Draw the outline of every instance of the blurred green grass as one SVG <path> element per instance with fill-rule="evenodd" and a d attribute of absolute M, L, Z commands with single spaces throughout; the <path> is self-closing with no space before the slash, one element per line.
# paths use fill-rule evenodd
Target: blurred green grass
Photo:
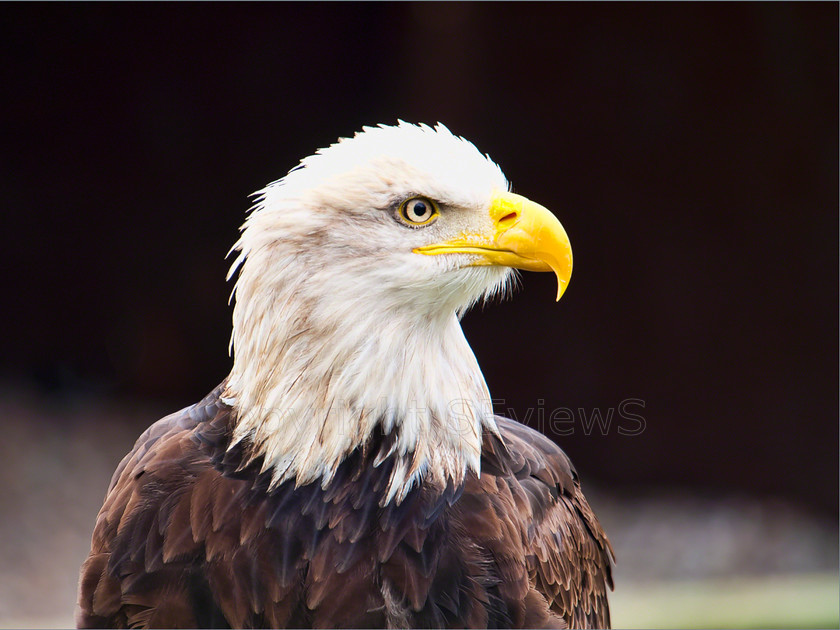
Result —
<path fill-rule="evenodd" d="M 838 628 L 840 624 L 840 581 L 837 574 L 827 573 L 807 574 L 644 583 L 640 584 L 619 584 L 610 598 L 613 628 Z"/>

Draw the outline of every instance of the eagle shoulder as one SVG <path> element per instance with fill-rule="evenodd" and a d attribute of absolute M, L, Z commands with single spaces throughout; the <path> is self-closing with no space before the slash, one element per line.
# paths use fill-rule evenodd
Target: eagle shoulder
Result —
<path fill-rule="evenodd" d="M 527 570 L 528 582 L 534 591 L 526 594 L 530 614 L 539 613 L 543 598 L 552 615 L 560 616 L 569 627 L 610 627 L 607 591 L 613 587 L 612 575 L 613 549 L 583 494 L 575 468 L 565 453 L 547 437 L 523 424 L 501 417 L 496 417 L 501 440 L 489 433 L 485 434 L 481 477 L 474 482 L 479 486 L 474 492 L 481 492 L 499 517 L 495 527 L 503 527 L 506 519 L 514 524 L 522 543 L 525 566 L 516 565 L 515 558 L 505 559 L 505 554 L 510 555 L 512 532 L 504 536 L 506 548 L 499 551 L 509 574 Z M 552 623 L 538 617 L 527 624 Z M 517 581 L 509 579 L 509 585 Z"/>
<path fill-rule="evenodd" d="M 223 479 L 200 449 L 195 429 L 223 420 L 228 409 L 219 399 L 221 388 L 217 388 L 202 401 L 157 421 L 144 432 L 118 466 L 112 478 L 93 532 L 90 554 L 81 569 L 76 620 L 78 627 L 229 627 L 212 597 L 204 565 L 205 553 L 221 554 L 239 540 L 239 532 L 220 530 L 218 517 L 237 495 L 235 481 Z"/>

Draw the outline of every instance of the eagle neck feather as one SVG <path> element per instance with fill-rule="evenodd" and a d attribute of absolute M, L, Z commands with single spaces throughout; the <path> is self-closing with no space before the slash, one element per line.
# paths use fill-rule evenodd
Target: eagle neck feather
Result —
<path fill-rule="evenodd" d="M 326 488 L 341 462 L 356 448 L 366 443 L 377 428 L 387 434 L 394 431 L 393 454 L 395 461 L 385 502 L 400 502 L 420 480 L 442 486 L 461 483 L 468 469 L 479 472 L 483 428 L 497 432 L 486 383 L 453 309 L 447 313 L 403 298 L 357 287 L 337 286 L 311 294 L 311 289 L 317 282 L 267 284 L 272 280 L 248 272 L 246 265 L 237 284 L 233 334 L 234 364 L 224 396 L 235 409 L 236 423 L 231 444 L 250 443 L 251 461 L 261 458 L 263 471 L 271 471 L 272 488 L 293 478 L 298 486 L 318 481 Z"/>

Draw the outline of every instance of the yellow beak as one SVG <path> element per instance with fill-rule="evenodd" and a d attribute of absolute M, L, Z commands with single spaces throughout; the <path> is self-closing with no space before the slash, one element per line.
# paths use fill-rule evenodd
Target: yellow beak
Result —
<path fill-rule="evenodd" d="M 476 257 L 471 266 L 499 265 L 532 271 L 554 271 L 558 282 L 557 301 L 562 296 L 568 285 L 572 270 L 572 254 L 570 242 L 564 228 L 553 214 L 544 207 L 522 196 L 507 192 L 499 192 L 494 196 L 489 209 L 492 234 L 464 235 L 452 240 L 416 248 L 414 252 L 427 255 L 437 255 L 454 253 L 471 254 Z"/>

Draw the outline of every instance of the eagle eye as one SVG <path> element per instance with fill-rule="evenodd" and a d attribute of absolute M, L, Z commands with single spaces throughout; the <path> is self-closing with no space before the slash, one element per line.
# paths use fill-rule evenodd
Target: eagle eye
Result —
<path fill-rule="evenodd" d="M 412 227 L 419 227 L 428 225 L 434 221 L 439 215 L 438 208 L 434 202 L 424 197 L 413 197 L 402 203 L 399 209 L 399 217 L 402 222 Z"/>

